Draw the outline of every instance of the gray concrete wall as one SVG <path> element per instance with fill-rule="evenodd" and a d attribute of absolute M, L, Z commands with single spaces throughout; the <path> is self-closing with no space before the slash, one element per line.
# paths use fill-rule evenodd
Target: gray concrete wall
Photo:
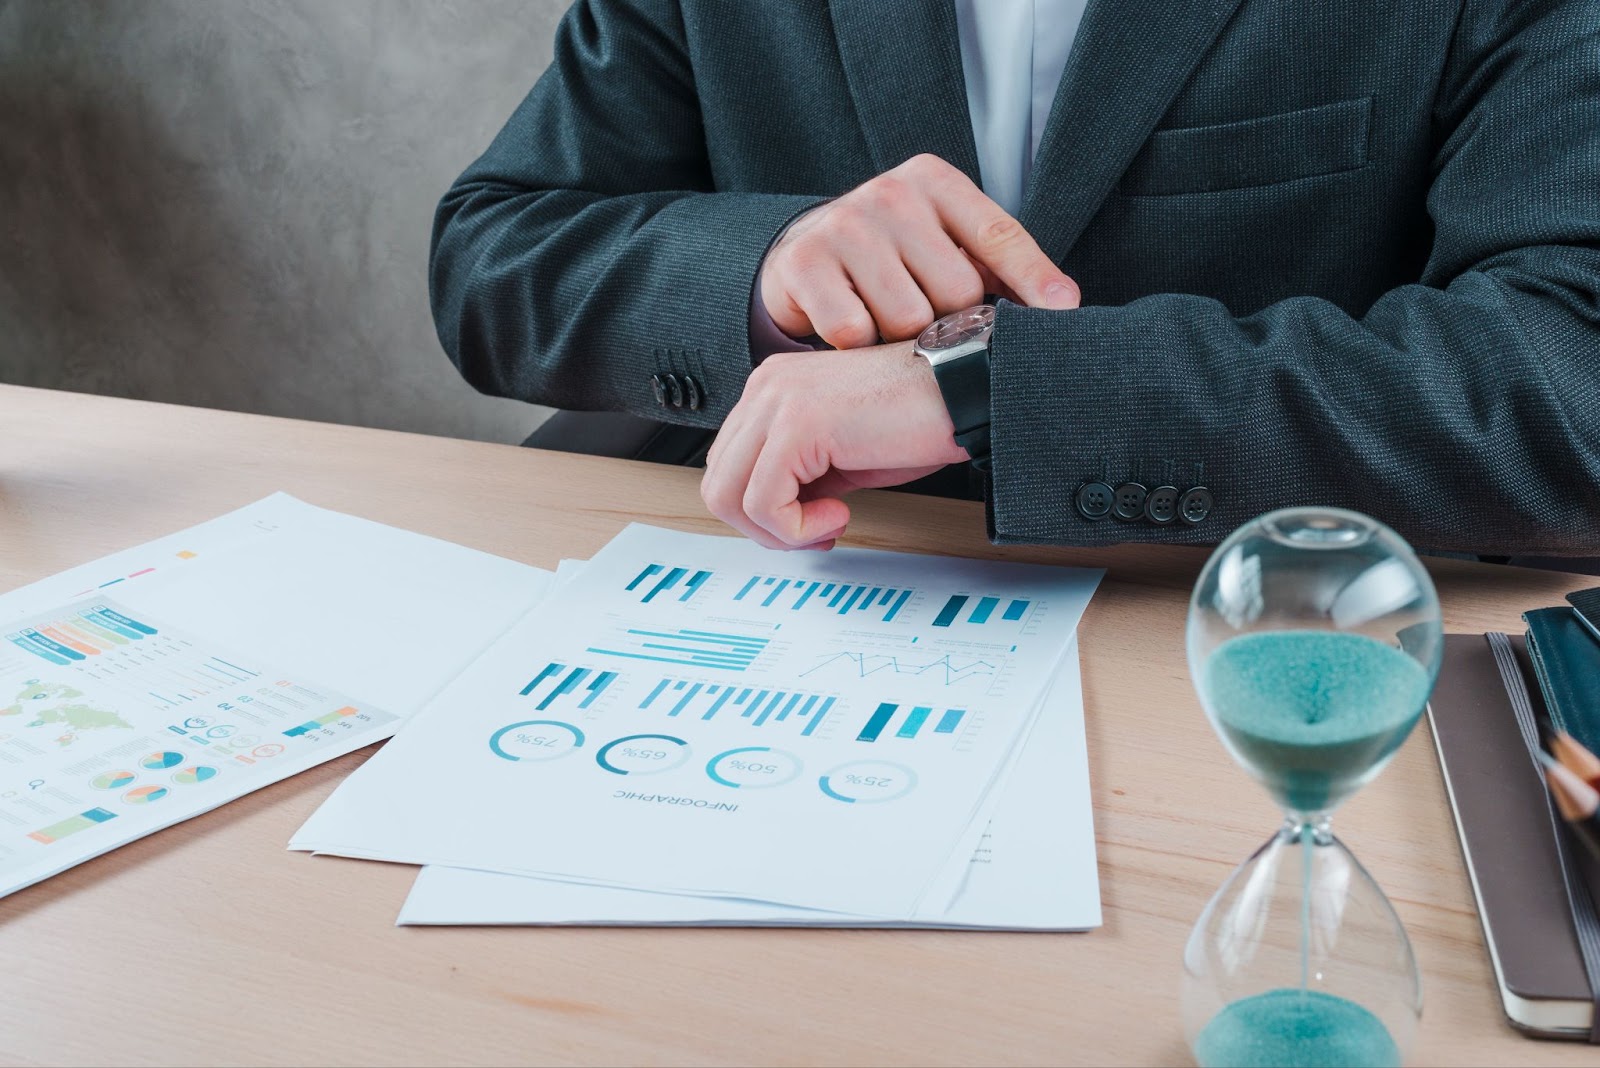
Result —
<path fill-rule="evenodd" d="M 553 28 L 566 0 L 0 0 L 0 381 L 500 441 L 521 440 L 543 410 L 479 396 L 459 380 L 434 337 L 426 297 L 426 255 L 432 207 L 453 178 L 483 148 L 549 61 Z"/>

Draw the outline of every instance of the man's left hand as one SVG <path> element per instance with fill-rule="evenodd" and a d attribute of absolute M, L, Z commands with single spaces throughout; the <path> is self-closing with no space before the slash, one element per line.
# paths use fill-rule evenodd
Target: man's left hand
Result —
<path fill-rule="evenodd" d="M 772 549 L 829 548 L 847 525 L 851 512 L 841 497 L 851 490 L 899 485 L 970 457 L 954 440 L 952 423 L 930 366 L 906 342 L 878 347 L 818 353 L 778 354 L 767 359 L 751 374 L 742 396 L 725 421 L 709 453 L 701 493 L 711 512 L 755 541 Z"/>

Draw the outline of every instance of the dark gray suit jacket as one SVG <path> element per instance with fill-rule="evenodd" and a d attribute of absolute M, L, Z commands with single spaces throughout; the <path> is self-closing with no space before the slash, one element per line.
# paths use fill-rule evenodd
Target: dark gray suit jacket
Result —
<path fill-rule="evenodd" d="M 1591 553 L 1600 547 L 1600 0 L 1090 0 L 1039 151 L 1020 220 L 1082 288 L 1087 307 L 1064 313 L 1003 306 L 993 342 L 991 531 L 999 541 L 1093 544 L 1132 540 L 1213 542 L 1258 512 L 1298 503 L 1345 505 L 1376 515 L 1422 546 L 1490 552 Z M 661 414 L 649 380 L 660 369 L 692 373 L 707 391 L 704 408 L 677 417 L 714 428 L 736 402 L 751 366 L 746 320 L 754 277 L 770 242 L 792 216 L 921 152 L 935 152 L 979 179 L 950 0 L 580 0 L 563 20 L 552 64 L 491 146 L 443 198 L 436 221 L 430 286 L 440 338 L 464 375 L 482 391 L 568 408 Z M 1208 485 L 1216 506 L 1200 525 L 1086 520 L 1072 505 L 1080 484 Z"/>

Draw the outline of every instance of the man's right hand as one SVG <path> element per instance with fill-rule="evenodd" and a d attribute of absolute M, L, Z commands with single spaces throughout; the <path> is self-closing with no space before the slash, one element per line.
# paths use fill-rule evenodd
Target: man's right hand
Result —
<path fill-rule="evenodd" d="M 758 296 L 777 327 L 792 338 L 815 334 L 837 349 L 857 348 L 912 338 L 940 315 L 979 303 L 987 292 L 1001 293 L 1031 307 L 1067 309 L 1079 306 L 1079 287 L 1053 264 L 1019 222 L 988 198 L 963 172 L 934 155 L 924 153 L 798 218 L 775 244 L 762 265 Z"/>

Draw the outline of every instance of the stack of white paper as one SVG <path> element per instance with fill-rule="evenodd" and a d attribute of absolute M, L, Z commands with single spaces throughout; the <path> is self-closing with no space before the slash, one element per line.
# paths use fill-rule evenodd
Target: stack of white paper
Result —
<path fill-rule="evenodd" d="M 406 908 L 404 922 L 802 923 L 1077 928 L 1100 921 L 1073 631 L 1101 573 L 849 550 L 784 556 L 744 542 L 633 526 L 440 692 L 393 743 L 350 778 L 296 835 L 292 848 L 429 865 Z"/>

